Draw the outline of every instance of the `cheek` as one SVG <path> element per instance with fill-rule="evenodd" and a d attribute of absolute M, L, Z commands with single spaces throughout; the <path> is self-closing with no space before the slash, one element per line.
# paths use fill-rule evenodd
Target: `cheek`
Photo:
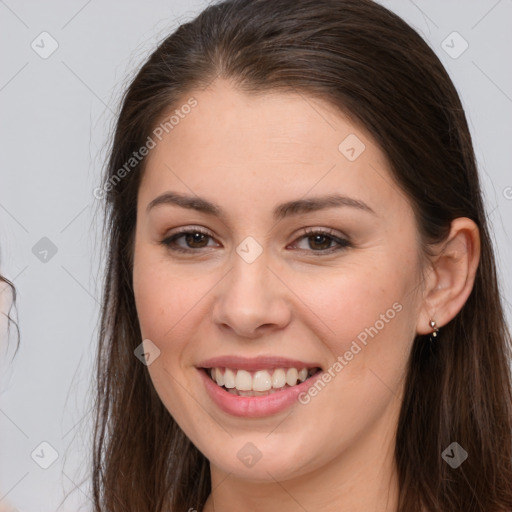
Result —
<path fill-rule="evenodd" d="M 186 316 L 195 306 L 204 292 L 205 284 L 182 269 L 177 270 L 170 265 L 158 250 L 152 247 L 142 247 L 136 248 L 134 261 L 133 284 L 136 307 L 142 334 L 144 338 L 162 341 L 170 336 L 175 337 L 175 332 L 181 329 L 181 325 L 186 325 Z"/>
<path fill-rule="evenodd" d="M 331 273 L 322 277 L 309 278 L 303 277 L 296 281 L 297 292 L 322 322 L 326 330 L 335 338 L 345 339 L 354 337 L 366 327 L 370 327 L 384 314 L 389 310 L 387 317 L 396 317 L 392 304 L 401 303 L 406 298 L 409 279 L 405 271 L 400 272 L 383 264 L 379 266 L 360 268 L 354 267 L 335 273 Z"/>
<path fill-rule="evenodd" d="M 399 262 L 393 257 L 381 254 L 379 258 L 359 262 L 321 279 L 308 277 L 297 281 L 297 295 L 307 299 L 308 310 L 304 308 L 304 318 L 309 318 L 311 330 L 317 333 L 332 355 L 331 367 L 334 374 L 343 376 L 340 380 L 345 387 L 349 382 L 368 385 L 368 390 L 378 379 L 377 374 L 394 389 L 404 372 L 414 333 L 414 313 L 415 309 L 413 289 L 417 278 L 414 256 Z"/>
<path fill-rule="evenodd" d="M 200 413 L 190 406 L 190 396 L 185 390 L 191 389 L 195 375 L 189 371 L 199 355 L 198 341 L 205 336 L 199 336 L 198 332 L 205 320 L 209 318 L 211 309 L 208 302 L 208 293 L 218 280 L 213 272 L 201 272 L 193 266 L 185 266 L 171 265 L 165 255 L 151 247 L 142 247 L 136 252 L 134 264 L 133 282 L 135 301 L 142 339 L 149 339 L 159 349 L 159 356 L 148 368 L 153 384 L 163 403 L 179 423 L 185 422 L 187 415 Z"/>
<path fill-rule="evenodd" d="M 134 270 L 133 278 L 134 294 L 138 318 L 143 338 L 148 338 L 152 340 L 159 340 L 164 332 L 172 326 L 170 315 L 175 309 L 177 304 L 172 302 L 175 294 L 171 292 L 171 288 L 165 284 L 162 280 L 157 268 L 143 264 L 139 258 L 138 263 Z"/>
<path fill-rule="evenodd" d="M 178 377 L 182 381 L 182 375 L 183 365 L 188 365 L 195 346 L 190 342 L 197 326 L 193 313 L 199 309 L 198 300 L 195 294 L 190 292 L 187 287 L 173 281 L 171 285 L 160 277 L 153 273 L 141 282 L 135 292 L 137 310 L 142 338 L 151 340 L 159 349 L 159 358 L 148 368 L 157 392 L 173 390 L 171 396 L 176 395 L 179 386 L 172 377 Z M 176 400 L 167 398 L 162 400 L 169 406 Z"/>
<path fill-rule="evenodd" d="M 313 391 L 303 398 L 305 404 L 311 404 L 311 411 L 332 410 L 328 417 L 321 416 L 308 427 L 311 434 L 317 429 L 325 429 L 326 434 L 337 431 L 342 424 L 346 434 L 332 443 L 341 450 L 351 439 L 379 420 L 388 407 L 398 403 L 411 345 L 414 335 L 413 324 L 410 319 L 414 312 L 410 294 L 410 282 L 414 280 L 414 267 L 400 272 L 397 267 L 389 264 L 382 260 L 371 269 L 367 265 L 364 270 L 352 268 L 350 272 L 331 277 L 320 283 L 302 281 L 301 295 L 308 298 L 310 326 L 312 333 L 321 334 L 321 340 L 328 349 L 332 358 L 329 365 L 325 370 L 328 375 L 325 386 L 318 385 L 318 393 Z"/>
<path fill-rule="evenodd" d="M 201 309 L 200 299 L 208 289 L 208 285 L 191 277 L 184 277 L 188 274 L 182 271 L 178 272 L 174 269 L 150 248 L 141 248 L 136 252 L 134 264 L 133 283 L 135 300 L 142 338 L 151 340 L 159 349 L 159 356 L 147 367 L 155 389 L 162 402 L 173 417 L 184 430 L 190 432 L 195 421 L 200 423 L 205 420 L 201 415 L 201 410 L 191 407 L 190 396 L 187 390 L 191 388 L 187 374 L 183 374 L 183 364 L 189 359 L 188 355 L 194 351 L 194 345 L 190 343 L 191 337 L 197 326 L 197 321 L 195 317 Z"/>

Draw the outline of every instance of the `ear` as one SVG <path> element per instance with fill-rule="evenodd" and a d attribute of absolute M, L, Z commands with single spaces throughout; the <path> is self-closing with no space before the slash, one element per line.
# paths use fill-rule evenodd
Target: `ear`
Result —
<path fill-rule="evenodd" d="M 433 330 L 429 321 L 434 320 L 439 328 L 451 321 L 463 307 L 471 292 L 480 258 L 480 238 L 478 226 L 468 218 L 463 217 L 452 220 L 449 236 L 445 240 L 434 247 L 435 254 L 431 259 L 431 265 L 424 290 L 424 297 L 416 328 L 418 334 L 430 334 Z"/>

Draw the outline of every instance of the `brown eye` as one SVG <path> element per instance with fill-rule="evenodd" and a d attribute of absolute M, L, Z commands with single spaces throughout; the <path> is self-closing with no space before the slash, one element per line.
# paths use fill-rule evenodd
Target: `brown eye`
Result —
<path fill-rule="evenodd" d="M 205 239 L 207 239 L 207 235 L 198 232 L 194 233 L 191 232 L 184 235 L 186 243 L 193 248 L 201 248 L 205 246 L 204 243 Z"/>
<path fill-rule="evenodd" d="M 198 229 L 189 229 L 180 231 L 164 239 L 161 243 L 173 251 L 182 252 L 196 252 L 195 250 L 206 248 L 208 247 L 208 240 L 212 238 L 208 233 Z M 181 239 L 184 239 L 185 247 L 177 241 Z"/>
<path fill-rule="evenodd" d="M 308 237 L 309 243 L 311 248 L 316 248 L 322 250 L 329 249 L 333 240 L 332 238 L 322 234 L 315 234 L 317 235 L 312 235 Z"/>
<path fill-rule="evenodd" d="M 305 231 L 305 235 L 299 238 L 298 240 L 305 240 L 307 243 L 307 247 L 303 247 L 299 249 L 322 254 L 330 253 L 341 250 L 352 246 L 350 242 L 347 239 L 334 235 L 332 231 L 314 230 L 309 229 Z M 294 245 L 299 245 L 296 241 Z"/>

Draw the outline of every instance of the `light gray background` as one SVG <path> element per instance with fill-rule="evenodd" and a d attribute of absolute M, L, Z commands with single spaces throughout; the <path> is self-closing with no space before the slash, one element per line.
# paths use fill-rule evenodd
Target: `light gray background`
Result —
<path fill-rule="evenodd" d="M 90 393 L 100 295 L 101 271 L 98 218 L 94 216 L 99 204 L 93 195 L 106 155 L 106 143 L 125 84 L 160 39 L 204 8 L 207 1 L 159 0 L 149 2 L 82 0 L 65 1 L 0 0 L 0 42 L 2 50 L 0 72 L 1 143 L 0 160 L 0 268 L 15 284 L 19 292 L 18 309 L 22 345 L 14 361 L 2 341 L 0 373 L 0 496 L 24 512 L 89 510 L 88 461 L 90 450 Z M 511 317 L 512 277 L 510 265 L 512 222 L 512 73 L 510 64 L 512 7 L 511 0 L 380 0 L 418 30 L 442 60 L 457 87 L 468 116 L 485 191 L 488 213 L 494 230 L 509 322 Z M 30 47 L 33 40 L 42 47 L 39 36 L 45 30 L 58 42 L 58 49 L 45 60 Z M 31 250 L 42 237 L 50 238 L 58 252 L 43 263 Z M 452 45 L 451 53 L 461 49 L 461 40 L 446 37 L 456 30 L 470 45 L 458 58 L 452 58 L 441 45 Z M 30 457 L 44 463 L 52 451 L 39 443 L 47 442 L 58 452 L 58 459 L 47 469 L 43 469 Z M 45 38 L 45 50 L 50 48 L 50 40 Z M 64 494 L 71 492 L 69 498 L 63 502 Z M 0 295 L 5 304 L 7 292 Z"/>

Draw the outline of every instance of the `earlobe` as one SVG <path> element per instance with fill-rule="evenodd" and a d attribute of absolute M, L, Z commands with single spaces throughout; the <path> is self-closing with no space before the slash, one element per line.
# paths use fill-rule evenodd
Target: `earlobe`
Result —
<path fill-rule="evenodd" d="M 432 259 L 432 274 L 428 280 L 428 286 L 426 290 L 422 307 L 418 319 L 417 334 L 430 334 L 450 322 L 462 308 L 467 300 L 472 290 L 480 257 L 480 239 L 478 226 L 468 218 L 462 217 L 452 220 L 449 236 L 438 247 L 435 255 Z M 435 326 L 430 325 L 433 320 Z"/>

